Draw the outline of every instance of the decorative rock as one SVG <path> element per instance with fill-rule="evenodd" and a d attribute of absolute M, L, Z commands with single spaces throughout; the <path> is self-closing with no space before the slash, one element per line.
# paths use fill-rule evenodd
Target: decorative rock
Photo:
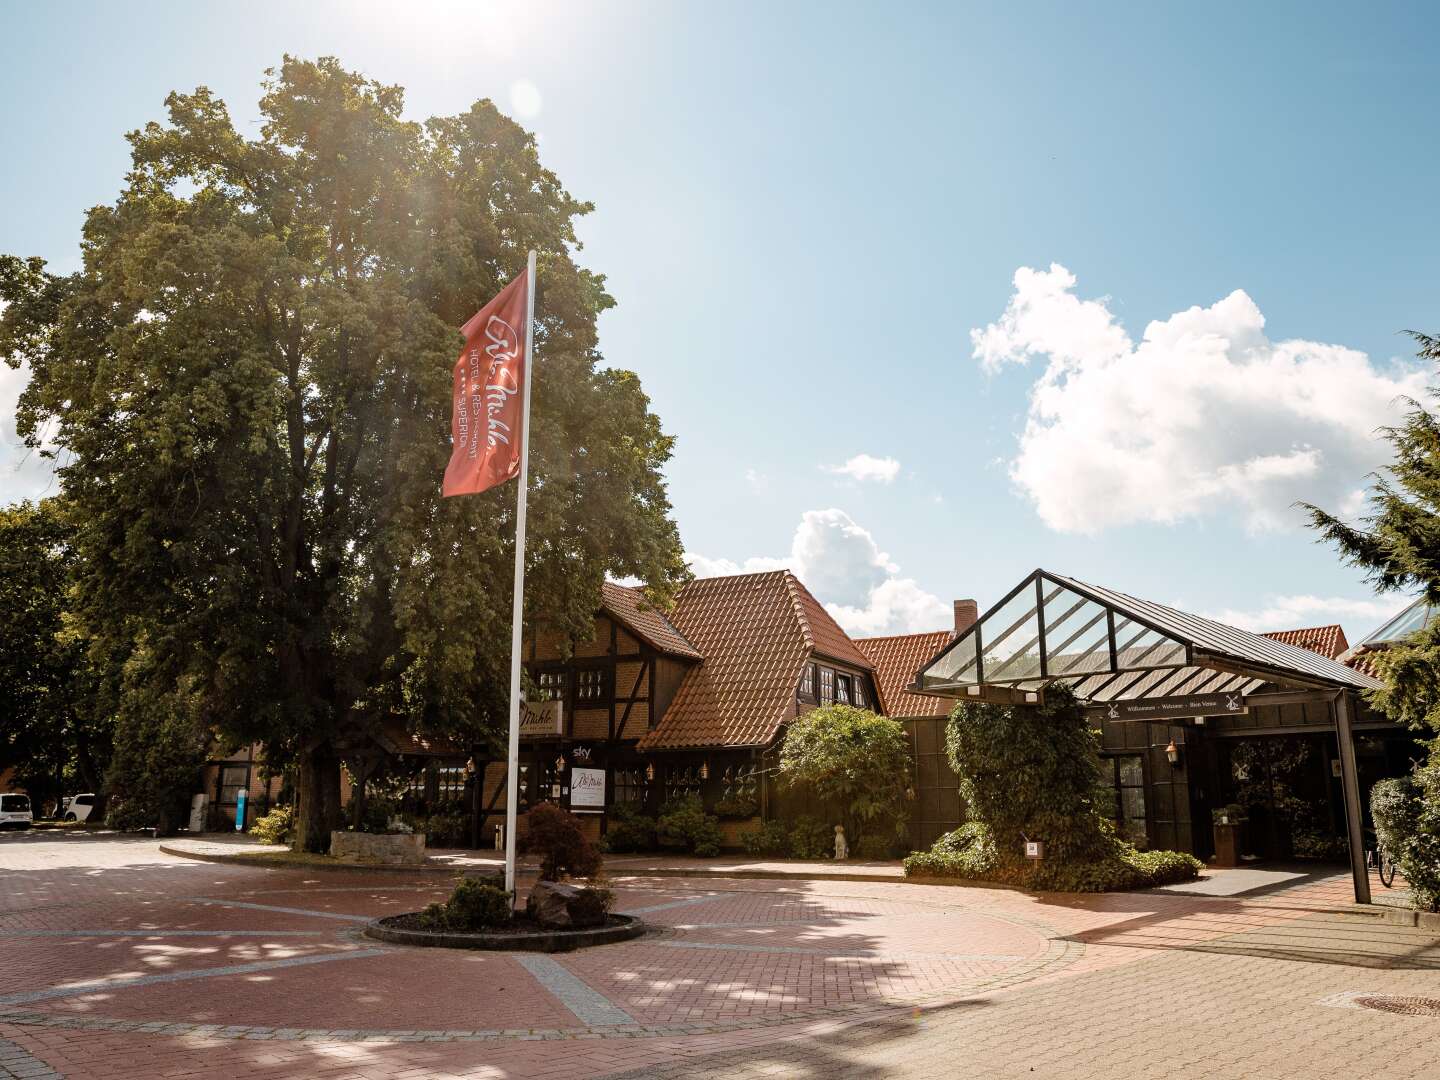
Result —
<path fill-rule="evenodd" d="M 376 834 L 338 830 L 331 833 L 330 854 L 337 859 L 356 862 L 364 861 L 392 865 L 424 864 L 426 857 L 425 838 L 423 834 Z"/>
<path fill-rule="evenodd" d="M 584 911 L 587 906 L 581 896 L 585 890 L 573 885 L 541 880 L 533 887 L 527 899 L 526 913 L 541 926 L 552 929 L 575 928 L 604 925 L 606 916 L 602 908 L 598 913 L 598 918 L 594 917 L 594 913 Z"/>

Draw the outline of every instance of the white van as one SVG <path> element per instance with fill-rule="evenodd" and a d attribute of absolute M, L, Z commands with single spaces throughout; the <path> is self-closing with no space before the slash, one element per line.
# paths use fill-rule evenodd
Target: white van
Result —
<path fill-rule="evenodd" d="M 61 816 L 66 821 L 87 821 L 92 812 L 96 801 L 96 795 L 92 793 L 86 793 L 66 798 Z"/>
<path fill-rule="evenodd" d="M 26 794 L 9 793 L 0 795 L 0 829 L 7 828 L 29 829 L 33 824 L 33 816 L 29 798 Z"/>

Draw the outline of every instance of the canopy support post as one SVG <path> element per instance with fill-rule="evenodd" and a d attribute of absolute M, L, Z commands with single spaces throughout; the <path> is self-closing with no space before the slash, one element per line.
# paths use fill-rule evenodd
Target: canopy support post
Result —
<path fill-rule="evenodd" d="M 1371 896 L 1363 834 L 1363 814 L 1361 805 L 1352 720 L 1351 693 L 1343 690 L 1332 701 L 1330 707 L 1335 726 L 1341 769 L 1341 773 L 1355 902 L 1359 904 L 1371 904 Z"/>

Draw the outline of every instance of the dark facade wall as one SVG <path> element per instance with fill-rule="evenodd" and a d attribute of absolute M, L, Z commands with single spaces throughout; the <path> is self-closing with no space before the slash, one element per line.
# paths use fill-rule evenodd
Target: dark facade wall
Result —
<path fill-rule="evenodd" d="M 1197 737 L 1197 729 L 1163 723 L 1117 722 L 1102 721 L 1102 754 L 1107 760 L 1119 756 L 1138 756 L 1143 766 L 1146 816 L 1146 834 L 1151 848 L 1191 852 L 1202 858 L 1210 853 L 1210 833 L 1208 823 L 1208 793 L 1192 781 L 1194 774 L 1204 775 L 1205 750 L 1202 737 Z M 1173 739 L 1181 759 L 1172 766 L 1167 757 L 1167 746 Z M 1201 820 L 1203 814 L 1204 828 L 1196 828 L 1196 822 Z"/>
<path fill-rule="evenodd" d="M 667 656 L 657 656 L 655 660 L 655 670 L 652 682 L 653 690 L 653 699 L 651 704 L 650 727 L 657 725 L 673 700 L 685 676 L 694 664 Z"/>

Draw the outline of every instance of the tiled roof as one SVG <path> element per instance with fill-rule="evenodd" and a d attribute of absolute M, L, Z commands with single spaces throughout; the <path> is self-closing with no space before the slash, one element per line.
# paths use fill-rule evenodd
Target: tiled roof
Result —
<path fill-rule="evenodd" d="M 944 630 L 932 632 L 859 639 L 854 642 L 858 648 L 874 664 L 876 681 L 888 715 L 898 718 L 943 716 L 948 714 L 953 702 L 944 698 L 907 692 L 905 688 L 915 681 L 917 672 L 951 640 L 952 632 Z"/>
<path fill-rule="evenodd" d="M 1376 655 L 1388 646 L 1382 645 L 1377 646 L 1362 644 L 1354 649 L 1349 655 L 1342 657 L 1341 661 L 1349 667 L 1376 680 L 1385 681 L 1374 662 Z"/>
<path fill-rule="evenodd" d="M 1265 633 L 1263 636 L 1286 644 L 1310 650 L 1330 659 L 1335 659 L 1348 650 L 1349 645 L 1342 627 L 1337 624 L 1316 627 Z"/>
<path fill-rule="evenodd" d="M 606 610 L 649 644 L 664 653 L 700 660 L 703 656 L 667 618 L 647 602 L 641 590 L 607 581 L 602 585 L 602 604 Z"/>
<path fill-rule="evenodd" d="M 640 740 L 640 749 L 653 750 L 713 746 L 762 746 L 772 742 L 780 726 L 794 716 L 797 686 L 803 665 L 814 651 L 869 671 L 871 664 L 798 580 L 788 570 L 694 580 L 681 589 L 669 620 L 705 658 L 688 672 L 660 724 Z"/>

